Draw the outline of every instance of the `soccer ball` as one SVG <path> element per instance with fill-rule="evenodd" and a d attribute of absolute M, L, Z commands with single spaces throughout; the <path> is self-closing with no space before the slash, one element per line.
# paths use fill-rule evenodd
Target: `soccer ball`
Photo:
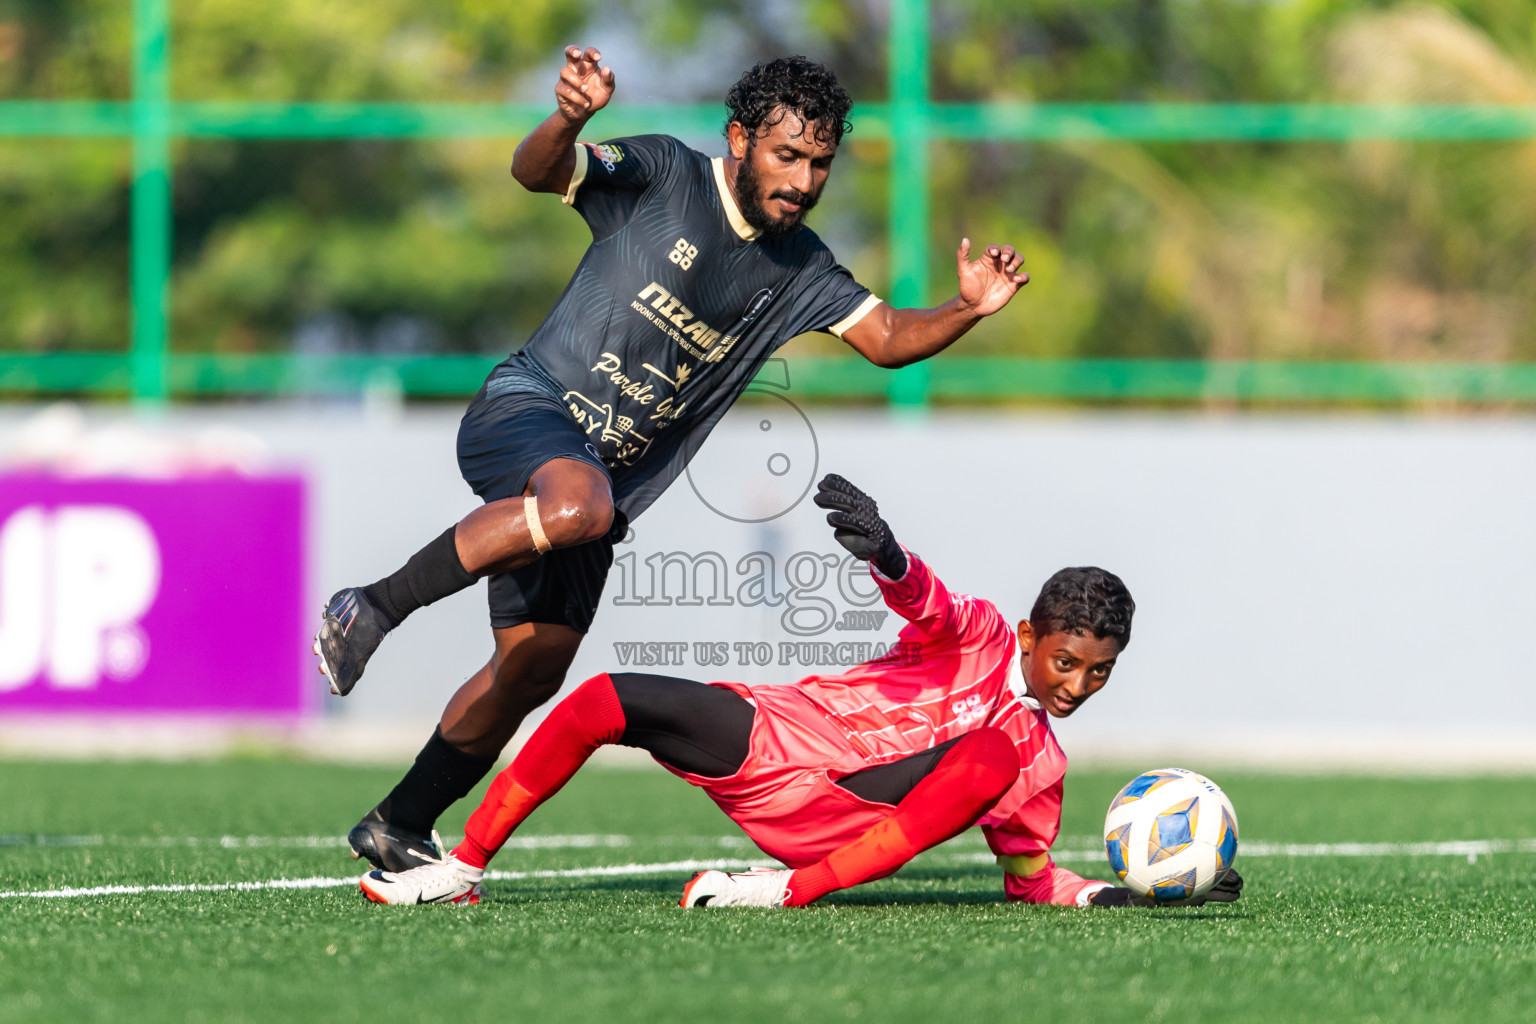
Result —
<path fill-rule="evenodd" d="M 1133 891 L 1163 903 L 1202 896 L 1225 875 L 1233 863 L 1238 843 L 1237 815 L 1229 799 L 1215 783 L 1194 772 L 1177 768 L 1166 768 L 1142 773 L 1125 786 L 1112 801 L 1105 820 L 1104 836 L 1109 862 L 1118 877 Z"/>

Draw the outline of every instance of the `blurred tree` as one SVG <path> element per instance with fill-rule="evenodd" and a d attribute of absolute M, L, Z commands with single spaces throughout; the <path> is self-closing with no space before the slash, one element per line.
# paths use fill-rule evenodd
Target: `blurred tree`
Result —
<path fill-rule="evenodd" d="M 985 322 L 954 351 L 1052 356 L 1536 359 L 1536 143 L 1198 144 L 934 144 L 933 291 L 949 290 L 957 240 L 1013 240 L 1025 249 L 1035 281 L 1008 314 Z M 581 221 L 548 197 L 527 196 L 507 176 L 511 142 L 199 141 L 177 143 L 174 341 L 179 350 L 504 351 L 522 342 L 544 314 L 588 239 Z M 591 6 L 524 0 L 513 10 L 493 0 L 278 0 L 255 6 L 235 0 L 174 0 L 174 93 L 179 100 L 547 101 L 563 42 L 600 44 L 619 71 L 621 101 L 716 101 L 751 62 L 792 51 L 828 61 L 860 101 L 886 96 L 885 0 L 593 0 Z M 933 9 L 933 94 L 952 101 L 1536 103 L 1536 0 L 1466 0 L 1440 7 L 1343 0 L 1261 5 L 1241 0 L 948 0 Z M 120 349 L 126 340 L 128 146 L 114 140 L 0 142 L 0 347 L 33 349 Z M 0 98 L 125 98 L 129 79 L 129 5 L 118 0 L 0 0 Z M 884 290 L 887 144 L 860 136 L 857 105 L 853 129 L 813 224 L 864 281 Z M 820 335 L 799 343 L 800 350 L 847 351 Z M 716 136 L 688 141 L 719 151 Z"/>
<path fill-rule="evenodd" d="M 127 144 L 94 140 L 0 140 L 0 350 L 46 351 L 72 349 L 121 350 L 128 336 L 127 283 L 128 279 L 126 182 L 129 165 Z"/>
<path fill-rule="evenodd" d="M 1393 359 L 1424 359 L 1449 355 L 1487 359 L 1536 359 L 1536 194 L 1528 184 L 1536 177 L 1536 140 L 1515 143 L 1439 145 L 1374 142 L 1349 145 L 1342 157 L 1377 230 L 1370 236 L 1354 232 L 1343 261 L 1353 302 L 1352 333 L 1370 357 Z M 1379 103 L 1536 104 L 1536 67 L 1501 49 L 1491 34 L 1443 8 L 1409 4 L 1392 10 L 1359 14 L 1345 20 L 1329 38 L 1326 53 L 1330 80 L 1342 99 Z"/>
<path fill-rule="evenodd" d="M 120 0 L 0 0 L 0 98 L 73 99 L 125 99 L 131 91 L 131 5 Z"/>
<path fill-rule="evenodd" d="M 128 147 L 120 142 L 89 140 L 0 140 L 0 347 L 42 351 L 67 348 L 121 349 L 127 336 L 127 203 Z M 131 27 L 129 6 L 117 0 L 0 0 L 0 99 L 123 99 L 129 92 Z"/>
<path fill-rule="evenodd" d="M 175 332 L 178 347 L 238 351 L 299 347 L 312 350 L 507 351 L 534 329 L 586 241 L 579 223 L 546 197 L 527 196 L 508 176 L 512 143 L 337 141 L 310 142 L 195 142 L 183 144 L 177 166 Z M 273 101 L 482 101 L 504 98 L 530 63 L 549 63 L 582 20 L 580 9 L 543 0 L 520 2 L 516 16 L 486 0 L 332 0 L 325 4 L 283 0 L 257 6 L 234 0 L 178 0 L 174 89 L 180 98 Z"/>
<path fill-rule="evenodd" d="M 176 145 L 174 343 L 182 350 L 256 351 L 288 348 L 506 351 L 536 326 L 585 242 L 584 228 L 557 204 L 524 194 L 508 177 L 511 143 L 203 141 Z M 533 61 L 550 62 L 583 13 L 566 5 L 526 0 L 515 20 L 484 0 L 404 4 L 337 0 L 321 5 L 282 0 L 256 7 L 231 0 L 178 0 L 173 11 L 174 94 L 181 99 L 345 101 L 487 100 L 504 97 Z M 0 306 L 0 337 L 7 348 L 120 350 L 126 341 L 127 145 L 119 143 L 23 143 L 0 146 L 0 201 L 20 215 L 0 219 L 0 287 L 21 298 Z M 130 38 L 124 3 L 15 4 L 0 17 L 0 78 L 11 97 L 123 97 Z M 103 38 L 118 45 L 110 54 L 97 43 Z"/>
<path fill-rule="evenodd" d="M 1102 143 L 949 146 L 933 185 L 937 235 L 956 234 L 977 222 L 1017 224 L 1012 231 L 1045 230 L 1024 315 L 985 322 L 965 348 L 1038 354 L 1279 358 L 1495 359 L 1536 357 L 1536 197 L 1526 185 L 1536 167 L 1536 143 L 1199 144 L 1142 146 Z M 1469 2 L 1456 11 L 1410 4 L 1388 7 L 1345 1 L 1263 6 L 1219 0 L 1169 6 L 1160 0 L 1107 0 L 1067 6 L 1048 0 L 1004 4 L 971 0 L 944 7 L 952 23 L 935 43 L 935 91 L 953 98 L 1127 101 L 1462 103 L 1536 103 L 1532 64 L 1536 3 Z M 1078 315 L 1084 293 L 1093 296 L 1095 316 Z"/>

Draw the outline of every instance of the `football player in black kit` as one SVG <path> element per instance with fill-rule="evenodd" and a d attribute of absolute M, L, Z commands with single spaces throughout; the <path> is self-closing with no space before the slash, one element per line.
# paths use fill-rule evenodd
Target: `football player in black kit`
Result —
<path fill-rule="evenodd" d="M 399 872 L 440 854 L 431 837 L 436 818 L 484 777 L 527 713 L 555 695 L 593 618 L 618 538 L 676 477 L 774 349 L 805 331 L 829 331 L 878 366 L 895 369 L 945 349 L 980 319 L 1003 308 L 1028 279 L 1012 246 L 991 245 L 973 262 L 968 238 L 957 251 L 959 295 L 934 309 L 894 309 L 854 280 L 803 221 L 823 191 L 852 103 L 829 69 L 796 56 L 753 67 L 729 92 L 728 154 L 713 159 L 666 135 L 643 136 L 593 144 L 576 141 L 587 122 L 611 100 L 616 80 L 596 49 L 569 48 L 556 90 L 558 109 L 519 144 L 511 173 L 526 190 L 558 194 L 586 220 L 594 237 L 569 284 L 528 344 L 494 369 L 464 415 L 456 445 L 461 472 L 484 504 L 410 558 L 399 571 L 369 586 L 340 590 L 329 603 L 314 647 L 334 693 L 348 694 L 383 637 L 415 610 L 487 578 L 495 650 L 488 663 L 453 695 L 433 735 L 396 788 L 350 832 L 352 850 L 379 868 Z"/>

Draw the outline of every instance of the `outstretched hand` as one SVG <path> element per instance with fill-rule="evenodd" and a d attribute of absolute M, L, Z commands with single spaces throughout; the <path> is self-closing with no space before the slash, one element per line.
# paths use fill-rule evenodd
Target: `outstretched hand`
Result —
<path fill-rule="evenodd" d="M 569 121 L 584 122 L 609 103 L 615 88 L 615 77 L 611 68 L 605 65 L 600 66 L 601 54 L 597 49 L 571 46 L 565 49 L 566 64 L 561 70 L 555 91 L 559 113 Z"/>
<path fill-rule="evenodd" d="M 872 562 L 887 578 L 898 580 L 905 576 L 908 565 L 906 554 L 892 536 L 889 527 L 881 517 L 875 500 L 850 482 L 836 474 L 828 474 L 820 482 L 813 502 L 819 507 L 832 510 L 826 520 L 834 529 L 834 538 L 856 558 Z"/>
<path fill-rule="evenodd" d="M 989 244 L 975 262 L 969 259 L 971 243 L 969 238 L 963 238 L 957 253 L 957 272 L 960 286 L 959 293 L 961 301 L 979 316 L 987 316 L 1003 308 L 1020 288 L 1029 281 L 1029 275 L 1022 271 L 1023 257 L 1010 245 Z"/>

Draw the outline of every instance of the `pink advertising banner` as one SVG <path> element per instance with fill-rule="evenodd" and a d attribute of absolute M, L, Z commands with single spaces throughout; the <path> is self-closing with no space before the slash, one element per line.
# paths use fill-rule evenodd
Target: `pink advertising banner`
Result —
<path fill-rule="evenodd" d="M 46 476 L 0 476 L 0 712 L 136 713 L 299 717 L 317 708 L 303 614 L 305 482 L 298 476 L 246 477 L 230 475 L 163 480 L 58 478 Z"/>

